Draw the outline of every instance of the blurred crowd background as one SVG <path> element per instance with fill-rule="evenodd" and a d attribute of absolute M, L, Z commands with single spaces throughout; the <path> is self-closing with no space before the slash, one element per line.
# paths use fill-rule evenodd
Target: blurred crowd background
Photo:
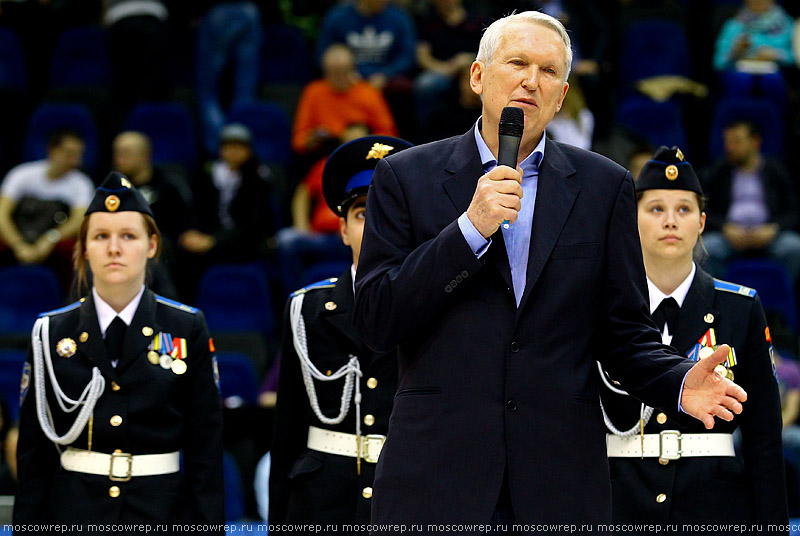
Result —
<path fill-rule="evenodd" d="M 149 200 L 165 239 L 163 255 L 150 274 L 155 292 L 204 309 L 218 352 L 225 409 L 226 475 L 229 520 L 260 520 L 267 499 L 263 457 L 272 441 L 272 416 L 283 308 L 290 291 L 321 279 L 340 275 L 350 264 L 350 252 L 339 240 L 337 219 L 322 200 L 321 175 L 326 156 L 341 143 L 368 134 L 396 135 L 418 144 L 465 132 L 480 116 L 480 101 L 469 89 L 469 71 L 483 29 L 494 19 L 515 10 L 539 9 L 561 19 L 570 31 L 575 55 L 569 95 L 546 134 L 554 139 L 600 152 L 631 170 L 634 176 L 659 145 L 678 146 L 701 174 L 709 205 L 704 262 L 714 275 L 757 288 L 768 313 L 784 403 L 785 444 L 791 515 L 800 517 L 800 368 L 797 364 L 797 284 L 800 273 L 799 201 L 800 147 L 800 2 L 767 0 L 348 0 L 181 1 L 177 0 L 0 0 L 0 400 L 2 404 L 0 494 L 13 494 L 19 377 L 34 316 L 74 300 L 71 252 L 76 226 L 96 187 L 112 168 L 125 173 Z"/>

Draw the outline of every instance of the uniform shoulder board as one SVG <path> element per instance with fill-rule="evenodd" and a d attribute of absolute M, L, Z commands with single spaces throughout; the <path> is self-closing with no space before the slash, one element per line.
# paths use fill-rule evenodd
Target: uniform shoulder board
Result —
<path fill-rule="evenodd" d="M 337 276 L 332 278 L 326 279 L 309 285 L 303 288 L 297 290 L 293 292 L 290 296 L 290 299 L 298 295 L 307 293 L 308 292 L 314 290 L 334 287 L 338 281 Z"/>
<path fill-rule="evenodd" d="M 77 301 L 69 305 L 51 311 L 40 313 L 39 318 L 47 316 L 52 316 L 68 312 L 80 307 L 82 301 Z"/>
<path fill-rule="evenodd" d="M 198 309 L 167 298 L 165 298 L 159 295 L 156 295 L 156 301 L 159 303 L 170 306 L 177 309 L 194 314 L 198 313 Z"/>
<path fill-rule="evenodd" d="M 720 280 L 715 278 L 714 283 L 715 289 L 718 290 L 732 293 L 750 297 L 752 298 L 756 296 L 757 292 L 756 290 L 742 285 Z"/>

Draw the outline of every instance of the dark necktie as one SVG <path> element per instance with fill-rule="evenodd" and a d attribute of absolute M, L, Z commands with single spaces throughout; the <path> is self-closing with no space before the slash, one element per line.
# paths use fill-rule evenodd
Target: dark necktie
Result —
<path fill-rule="evenodd" d="M 108 357 L 113 362 L 119 360 L 119 356 L 127 326 L 123 320 L 117 315 L 106 330 L 105 339 L 105 344 Z"/>
<path fill-rule="evenodd" d="M 677 321 L 680 309 L 680 308 L 674 298 L 670 297 L 663 299 L 652 315 L 652 318 L 663 334 L 665 323 L 669 328 L 670 334 L 674 335 L 677 327 Z"/>

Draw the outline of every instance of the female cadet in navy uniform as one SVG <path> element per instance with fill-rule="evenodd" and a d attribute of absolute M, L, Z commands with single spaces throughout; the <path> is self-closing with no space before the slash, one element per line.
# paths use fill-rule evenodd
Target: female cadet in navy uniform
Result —
<path fill-rule="evenodd" d="M 607 388 L 600 391 L 608 429 L 607 444 L 612 483 L 612 513 L 614 523 L 674 525 L 681 531 L 683 524 L 719 525 L 727 525 L 788 524 L 781 437 L 781 407 L 771 359 L 771 340 L 757 291 L 713 278 L 693 262 L 693 251 L 705 224 L 703 191 L 693 170 L 678 148 L 661 147 L 644 167 L 636 183 L 639 230 L 650 298 L 651 312 L 665 342 L 693 360 L 707 356 L 715 345 L 728 344 L 732 349 L 727 362 L 716 371 L 734 380 L 749 394 L 742 413 L 729 422 L 718 420 L 711 434 L 697 420 L 687 416 L 676 421 L 626 395 L 606 374 L 601 374 Z M 742 456 L 734 456 L 733 430 L 741 427 Z"/>
<path fill-rule="evenodd" d="M 157 296 L 144 286 L 147 263 L 158 254 L 160 235 L 147 202 L 125 177 L 113 171 L 99 188 L 87 210 L 76 245 L 75 259 L 80 281 L 85 281 L 87 262 L 93 274 L 93 288 L 86 298 L 62 309 L 40 315 L 33 329 L 32 346 L 23 374 L 18 457 L 19 487 L 14 508 L 14 523 L 80 524 L 85 532 L 88 524 L 158 524 L 169 532 L 174 524 L 224 524 L 223 498 L 221 406 L 213 348 L 203 314 L 196 309 Z"/>
<path fill-rule="evenodd" d="M 274 524 L 295 522 L 340 524 L 369 523 L 375 465 L 384 441 L 397 383 L 396 352 L 375 353 L 358 338 L 352 323 L 354 300 L 354 276 L 358 262 L 364 223 L 367 190 L 379 159 L 411 146 L 407 141 L 385 136 L 371 136 L 357 139 L 339 147 L 329 158 L 323 171 L 323 191 L 326 202 L 339 217 L 342 240 L 352 249 L 353 265 L 341 276 L 310 285 L 293 293 L 286 306 L 270 478 L 269 521 Z"/>

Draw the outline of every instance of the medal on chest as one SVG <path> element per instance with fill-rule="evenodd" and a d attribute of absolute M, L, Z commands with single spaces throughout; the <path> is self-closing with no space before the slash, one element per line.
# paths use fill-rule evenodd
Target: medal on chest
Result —
<path fill-rule="evenodd" d="M 187 365 L 185 359 L 187 356 L 187 343 L 185 338 L 175 337 L 168 333 L 160 332 L 154 338 L 151 342 L 148 351 L 147 358 L 150 363 L 161 367 L 166 370 L 170 370 L 177 375 L 183 375 L 187 370 Z"/>
<path fill-rule="evenodd" d="M 712 355 L 719 345 L 717 344 L 716 335 L 714 328 L 709 328 L 705 334 L 704 334 L 687 354 L 687 356 L 694 361 L 698 361 Z M 737 363 L 736 353 L 734 348 L 730 346 L 730 350 L 725 361 L 715 367 L 715 371 L 719 376 L 724 377 L 732 381 L 734 380 L 734 373 L 732 369 Z"/>

